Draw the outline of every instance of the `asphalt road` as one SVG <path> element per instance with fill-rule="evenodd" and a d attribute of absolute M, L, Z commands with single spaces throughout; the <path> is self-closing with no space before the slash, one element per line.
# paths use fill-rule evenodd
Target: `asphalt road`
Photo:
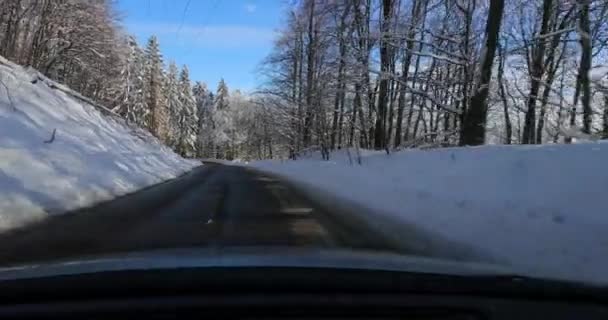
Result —
<path fill-rule="evenodd" d="M 4 265 L 142 250 L 195 247 L 272 246 L 284 246 L 393 251 L 398 250 L 381 234 L 354 220 L 344 218 L 310 200 L 293 186 L 275 177 L 244 167 L 216 165 L 204 165 L 181 177 L 93 207 L 49 218 L 39 223 L 0 236 L 0 264 Z"/>

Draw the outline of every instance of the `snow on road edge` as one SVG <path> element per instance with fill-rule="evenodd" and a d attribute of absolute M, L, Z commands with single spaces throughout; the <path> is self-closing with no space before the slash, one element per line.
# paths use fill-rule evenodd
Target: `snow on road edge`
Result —
<path fill-rule="evenodd" d="M 608 283 L 608 254 L 608 214 L 608 203 L 604 200 L 608 189 L 608 173 L 602 170 L 608 157 L 608 143 L 588 143 L 573 145 L 519 146 L 487 146 L 471 148 L 450 148 L 434 150 L 409 150 L 390 155 L 374 152 L 363 154 L 361 167 L 356 164 L 354 152 L 349 157 L 345 151 L 334 153 L 329 162 L 317 158 L 294 161 L 263 161 L 252 163 L 254 167 L 311 185 L 369 208 L 376 217 L 389 216 L 454 241 L 473 246 L 509 263 L 522 273 L 585 281 Z"/>
<path fill-rule="evenodd" d="M 46 78 L 35 70 L 21 67 L 0 57 L 0 191 L 0 231 L 16 227 L 47 216 L 86 206 L 172 178 L 200 164 L 200 162 L 181 158 L 145 130 L 127 124 L 124 120 L 88 103 L 81 96 L 67 88 Z M 51 144 L 44 142 L 51 140 L 53 130 L 57 132 Z"/>

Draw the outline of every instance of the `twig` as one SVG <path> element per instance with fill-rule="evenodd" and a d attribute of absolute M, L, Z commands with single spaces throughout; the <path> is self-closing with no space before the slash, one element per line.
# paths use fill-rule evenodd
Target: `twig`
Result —
<path fill-rule="evenodd" d="M 52 143 L 55 139 L 56 133 L 56 127 L 55 130 L 54 128 L 50 139 L 45 141 L 44 142 L 44 143 L 48 143 L 48 144 Z"/>

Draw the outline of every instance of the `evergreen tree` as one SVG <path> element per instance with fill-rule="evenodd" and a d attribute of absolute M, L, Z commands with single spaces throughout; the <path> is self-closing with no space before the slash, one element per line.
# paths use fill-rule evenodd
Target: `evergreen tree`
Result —
<path fill-rule="evenodd" d="M 162 91 L 163 81 L 163 64 L 158 42 L 156 36 L 151 36 L 148 42 L 145 52 L 145 58 L 146 62 L 145 69 L 145 97 L 147 109 L 149 110 L 149 116 L 147 120 L 149 131 L 166 144 L 168 136 L 168 114 L 166 105 L 163 101 Z"/>
<path fill-rule="evenodd" d="M 164 76 L 163 94 L 168 112 L 167 133 L 167 144 L 175 150 L 178 150 L 180 141 L 181 129 L 179 121 L 181 110 L 183 106 L 180 98 L 178 74 L 178 69 L 175 63 L 171 62 L 168 67 L 165 77 Z"/>
<path fill-rule="evenodd" d="M 217 93 L 215 97 L 214 104 L 214 109 L 216 110 L 220 110 L 225 109 L 229 107 L 229 91 L 227 86 L 223 78 L 222 78 L 218 84 Z"/>
<path fill-rule="evenodd" d="M 193 88 L 193 94 L 195 99 L 197 111 L 198 119 L 197 151 L 197 157 L 212 157 L 214 148 L 212 139 L 213 133 L 212 114 L 212 110 L 214 102 L 214 97 L 213 93 L 209 91 L 206 84 L 201 82 L 197 81 Z"/>
<path fill-rule="evenodd" d="M 134 54 L 135 56 L 131 83 L 132 87 L 130 91 L 131 97 L 130 101 L 131 103 L 131 109 L 133 114 L 132 119 L 138 125 L 142 127 L 146 127 L 149 125 L 146 121 L 150 110 L 146 107 L 145 92 L 146 85 L 145 80 L 145 58 L 143 50 L 138 46 L 136 46 Z"/>
<path fill-rule="evenodd" d="M 218 158 L 226 158 L 230 155 L 226 154 L 230 149 L 230 134 L 232 131 L 232 120 L 230 112 L 230 106 L 229 99 L 230 97 L 228 88 L 224 80 L 221 79 L 218 85 L 217 92 L 214 102 L 212 118 L 213 128 L 213 134 L 212 138 L 215 144 L 216 151 L 214 156 Z"/>
<path fill-rule="evenodd" d="M 214 99 L 214 95 L 209 91 L 206 84 L 200 81 L 196 81 L 192 89 L 193 95 L 195 101 L 199 123 L 199 128 L 201 122 L 205 120 L 209 116 L 211 107 L 213 106 Z"/>
<path fill-rule="evenodd" d="M 183 66 L 179 78 L 178 91 L 180 104 L 181 108 L 179 113 L 178 124 L 180 131 L 179 153 L 185 156 L 195 156 L 198 128 L 198 118 L 196 102 L 193 93 L 187 66 Z"/>
<path fill-rule="evenodd" d="M 128 54 L 121 72 L 122 80 L 121 92 L 116 93 L 119 97 L 113 110 L 124 117 L 129 123 L 133 123 L 144 128 L 148 126 L 147 119 L 149 110 L 147 109 L 144 96 L 145 82 L 144 84 L 145 60 L 143 50 L 137 44 L 135 39 L 130 35 L 127 40 L 127 44 Z"/>

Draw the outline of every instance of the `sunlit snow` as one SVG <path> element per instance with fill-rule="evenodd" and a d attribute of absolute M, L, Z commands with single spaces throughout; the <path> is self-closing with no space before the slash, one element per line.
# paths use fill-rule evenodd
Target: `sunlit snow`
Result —
<path fill-rule="evenodd" d="M 426 231 L 478 248 L 529 273 L 560 278 L 608 282 L 608 199 L 608 171 L 597 169 L 605 167 L 608 154 L 608 143 L 584 143 L 569 145 L 516 146 L 488 146 L 469 148 L 450 148 L 430 150 L 410 150 L 387 155 L 383 152 L 365 152 L 361 157 L 361 165 L 357 164 L 357 152 L 343 150 L 332 154 L 329 161 L 323 161 L 318 153 L 297 161 L 257 161 L 253 166 L 279 174 L 350 200 L 359 205 L 370 209 L 369 219 L 398 219 Z"/>
<path fill-rule="evenodd" d="M 198 164 L 197 162 L 183 159 L 161 144 L 146 131 L 128 125 L 118 117 L 103 115 L 98 109 L 63 91 L 51 88 L 58 87 L 68 90 L 47 79 L 34 70 L 25 69 L 0 58 L 0 190 L 0 231 L 55 213 L 59 213 L 105 200 L 174 177 Z M 53 130 L 56 130 L 55 138 L 51 140 Z"/>

